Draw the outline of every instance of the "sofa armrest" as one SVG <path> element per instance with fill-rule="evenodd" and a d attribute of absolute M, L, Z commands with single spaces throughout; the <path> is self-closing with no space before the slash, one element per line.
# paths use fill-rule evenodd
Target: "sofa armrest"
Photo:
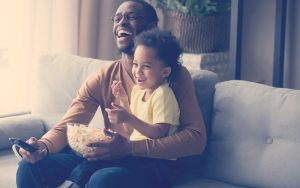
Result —
<path fill-rule="evenodd" d="M 45 132 L 45 127 L 43 121 L 37 117 L 31 114 L 25 114 L 27 115 L 14 116 L 10 117 L 0 118 L 0 149 L 8 148 L 12 145 L 9 141 L 8 138 L 10 137 L 14 137 L 19 138 L 23 140 L 27 140 L 29 138 L 33 136 L 34 137 L 40 138 Z"/>

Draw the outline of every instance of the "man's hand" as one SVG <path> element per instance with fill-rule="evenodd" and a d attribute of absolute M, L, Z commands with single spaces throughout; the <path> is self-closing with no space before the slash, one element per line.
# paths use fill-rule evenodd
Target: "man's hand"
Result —
<path fill-rule="evenodd" d="M 92 161 L 101 159 L 104 160 L 109 160 L 121 158 L 131 154 L 132 152 L 132 148 L 131 144 L 129 140 L 118 133 L 117 132 L 113 132 L 110 130 L 106 130 L 105 128 L 104 133 L 112 138 L 111 139 L 110 141 L 97 142 L 89 143 L 88 146 L 90 147 L 94 147 L 93 151 L 82 156 L 88 160 Z"/>
<path fill-rule="evenodd" d="M 25 160 L 31 163 L 34 163 L 43 158 L 48 154 L 47 148 L 45 144 L 41 141 L 35 138 L 36 137 L 32 137 L 26 141 L 29 144 L 38 149 L 35 152 L 31 153 L 21 148 L 19 150 L 19 154 L 21 154 L 24 160 Z"/>

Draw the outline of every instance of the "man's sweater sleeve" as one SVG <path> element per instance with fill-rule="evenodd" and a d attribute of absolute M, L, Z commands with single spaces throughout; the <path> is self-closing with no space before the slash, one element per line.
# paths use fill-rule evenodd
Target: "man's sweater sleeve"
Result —
<path fill-rule="evenodd" d="M 60 152 L 68 143 L 67 142 L 66 129 L 66 125 L 68 122 L 77 123 L 88 125 L 93 117 L 99 105 L 99 98 L 94 94 L 101 92 L 96 89 L 100 88 L 99 83 L 99 74 L 92 74 L 81 87 L 78 92 L 77 96 L 72 102 L 64 116 L 56 126 L 51 129 L 45 134 L 44 134 L 40 140 L 44 142 L 47 146 L 50 153 Z"/>

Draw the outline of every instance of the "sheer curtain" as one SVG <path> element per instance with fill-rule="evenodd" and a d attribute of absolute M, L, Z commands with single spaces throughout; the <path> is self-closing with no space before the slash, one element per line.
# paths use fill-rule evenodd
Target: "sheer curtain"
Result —
<path fill-rule="evenodd" d="M 80 55 L 88 57 L 107 59 L 114 59 L 118 56 L 112 36 L 112 25 L 110 18 L 113 12 L 122 0 L 111 1 L 87 0 L 0 0 L 0 93 L 0 117 L 9 114 L 14 114 L 30 110 L 31 90 L 35 64 L 42 54 L 57 53 Z"/>
<path fill-rule="evenodd" d="M 111 18 L 117 8 L 124 0 L 81 0 L 80 6 L 79 35 L 79 49 L 78 54 L 82 56 L 97 58 L 106 59 L 116 59 L 120 54 L 117 52 L 115 43 L 113 38 L 112 31 L 113 24 Z"/>

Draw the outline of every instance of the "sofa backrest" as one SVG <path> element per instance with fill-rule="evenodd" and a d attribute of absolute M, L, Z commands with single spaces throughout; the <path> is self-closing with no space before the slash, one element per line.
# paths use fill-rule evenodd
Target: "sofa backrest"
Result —
<path fill-rule="evenodd" d="M 191 74 L 195 88 L 196 95 L 197 97 L 199 107 L 200 106 L 205 124 L 206 128 L 207 135 L 209 135 L 210 131 L 212 117 L 213 107 L 213 101 L 215 90 L 215 86 L 217 82 L 218 84 L 219 79 L 217 74 L 213 72 L 206 70 L 189 70 Z M 178 160 L 178 164 L 181 171 L 190 173 L 199 173 L 199 175 L 202 171 L 203 154 L 198 155 L 190 156 L 179 159 Z"/>
<path fill-rule="evenodd" d="M 210 131 L 212 117 L 213 107 L 213 102 L 215 90 L 215 85 L 219 82 L 219 78 L 217 74 L 213 72 L 206 70 L 189 70 L 191 74 L 195 88 L 196 95 L 198 100 L 198 105 L 200 106 L 205 124 L 207 133 L 208 135 Z"/>
<path fill-rule="evenodd" d="M 59 54 L 52 54 L 50 55 L 46 55 L 41 57 L 36 70 L 37 74 L 35 81 L 32 110 L 31 108 L 32 114 L 39 116 L 44 122 L 47 128 L 53 127 L 60 120 L 75 97 L 82 83 L 86 80 L 88 76 L 102 67 L 107 66 L 113 62 L 111 61 L 94 59 L 71 55 Z M 99 108 L 92 122 L 93 125 L 103 127 L 103 120 L 100 108 Z"/>
<path fill-rule="evenodd" d="M 45 55 L 41 57 L 36 69 L 37 75 L 34 90 L 33 104 L 31 108 L 32 114 L 39 116 L 43 120 L 47 127 L 47 129 L 54 126 L 62 117 L 73 100 L 76 96 L 77 92 L 81 85 L 87 78 L 91 74 L 99 69 L 112 63 L 113 61 L 94 59 L 71 55 L 61 54 L 51 54 L 49 55 Z M 199 104 L 201 107 L 206 125 L 209 125 L 211 120 L 211 116 L 214 87 L 218 80 L 218 78 L 216 74 L 210 71 L 202 70 L 198 70 L 192 71 L 190 70 L 194 83 Z M 100 107 L 91 123 L 92 124 L 99 127 L 103 127 L 103 119 Z"/>
<path fill-rule="evenodd" d="M 211 129 L 211 133 L 208 141 L 204 172 L 206 176 L 218 180 L 248 187 L 300 187 L 300 162 L 299 158 L 300 154 L 300 91 L 296 90 L 277 88 L 251 82 L 243 81 L 226 81 L 216 85 L 216 90 L 214 100 L 214 115 Z"/>

